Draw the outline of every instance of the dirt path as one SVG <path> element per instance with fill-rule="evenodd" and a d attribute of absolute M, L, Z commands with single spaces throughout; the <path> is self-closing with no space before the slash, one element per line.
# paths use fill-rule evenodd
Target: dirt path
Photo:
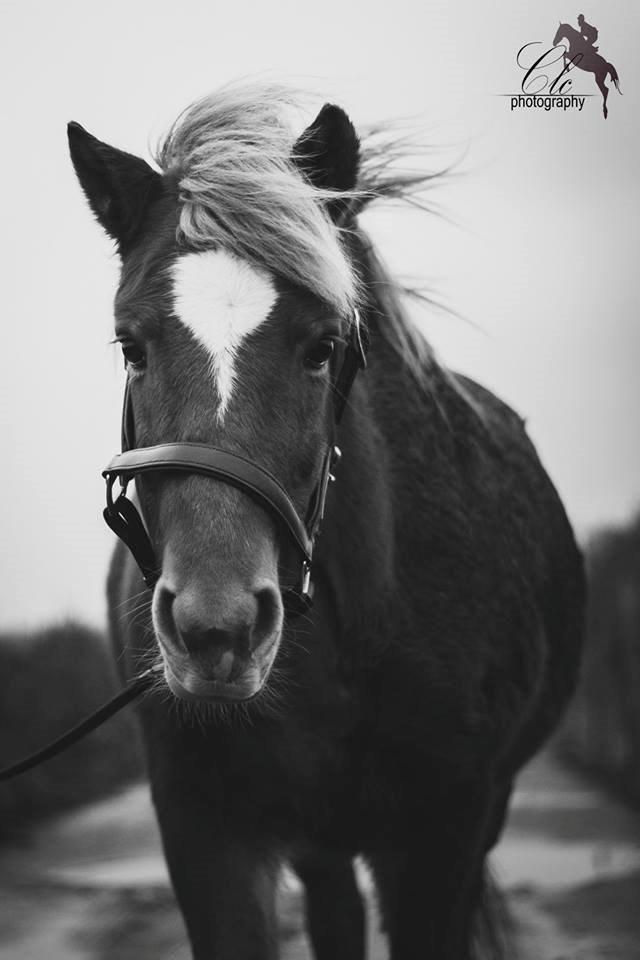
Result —
<path fill-rule="evenodd" d="M 189 960 L 184 931 L 170 891 L 146 788 L 137 786 L 113 800 L 86 808 L 35 831 L 28 843 L 0 856 L 0 960 Z M 545 755 L 524 772 L 515 797 L 508 830 L 494 858 L 495 871 L 505 891 L 516 923 L 517 960 L 640 960 L 640 820 L 577 775 L 569 772 Z M 300 890 L 285 877 L 281 898 L 282 960 L 310 960 L 301 927 Z M 370 960 L 384 960 L 387 955 L 372 907 L 370 911 Z M 369 878 L 362 870 L 361 878 L 371 900 Z"/>

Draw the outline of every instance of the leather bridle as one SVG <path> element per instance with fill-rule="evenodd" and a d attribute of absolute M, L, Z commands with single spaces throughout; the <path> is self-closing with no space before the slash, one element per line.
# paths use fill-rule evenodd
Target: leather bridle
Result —
<path fill-rule="evenodd" d="M 152 472 L 183 472 L 210 476 L 240 489 L 254 499 L 274 517 L 280 529 L 287 534 L 302 561 L 299 584 L 282 592 L 285 609 L 290 616 L 302 613 L 310 607 L 312 600 L 311 569 L 314 546 L 324 513 L 327 490 L 341 453 L 334 442 L 330 442 L 323 459 L 319 477 L 311 497 L 304 521 L 299 515 L 287 491 L 271 473 L 258 464 L 246 458 L 207 444 L 188 442 L 175 442 L 146 447 L 136 447 L 134 415 L 128 381 L 123 406 L 122 431 L 122 452 L 113 458 L 103 472 L 106 482 L 106 507 L 103 514 L 105 521 L 130 550 L 140 569 L 146 585 L 152 589 L 161 575 L 152 543 L 139 511 L 126 494 L 128 485 L 132 478 Z M 334 429 L 340 423 L 348 396 L 358 371 L 365 368 L 368 345 L 368 334 L 356 309 L 350 327 L 342 364 L 333 385 L 334 405 Z M 114 498 L 114 485 L 117 478 L 120 482 L 120 492 Z"/>

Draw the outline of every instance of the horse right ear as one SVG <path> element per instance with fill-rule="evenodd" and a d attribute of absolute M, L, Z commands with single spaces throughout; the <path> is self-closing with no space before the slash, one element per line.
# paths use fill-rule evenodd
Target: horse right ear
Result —
<path fill-rule="evenodd" d="M 72 122 L 68 124 L 69 149 L 74 168 L 81 186 L 94 214 L 107 233 L 117 242 L 120 252 L 131 242 L 139 227 L 145 210 L 151 200 L 160 193 L 162 176 L 152 169 L 145 161 L 102 142 L 90 134 L 78 123 Z"/>
<path fill-rule="evenodd" d="M 359 167 L 359 141 L 351 120 L 341 108 L 332 104 L 325 104 L 314 121 L 302 134 L 294 145 L 293 160 L 300 171 L 313 186 L 329 190 L 350 191 L 356 187 Z M 346 206 L 344 200 L 329 201 L 328 210 L 334 220 L 338 220 L 344 215 Z"/>

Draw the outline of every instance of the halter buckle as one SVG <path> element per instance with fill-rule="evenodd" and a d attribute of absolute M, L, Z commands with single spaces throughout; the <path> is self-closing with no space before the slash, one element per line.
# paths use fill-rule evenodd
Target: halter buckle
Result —
<path fill-rule="evenodd" d="M 311 563 L 305 559 L 302 564 L 300 593 L 303 597 L 307 597 L 311 600 L 310 588 L 311 584 Z"/>
<path fill-rule="evenodd" d="M 283 592 L 283 597 L 285 612 L 289 618 L 294 618 L 306 613 L 310 610 L 313 604 L 313 587 L 311 581 L 311 562 L 306 559 L 302 562 L 301 573 L 301 579 L 298 587 L 291 587 Z"/>

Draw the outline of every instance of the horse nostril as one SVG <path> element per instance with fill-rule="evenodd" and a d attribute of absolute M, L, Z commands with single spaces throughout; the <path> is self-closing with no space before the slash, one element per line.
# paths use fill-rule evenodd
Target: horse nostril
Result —
<path fill-rule="evenodd" d="M 267 639 L 275 635 L 282 626 L 283 614 L 283 606 L 279 590 L 274 585 L 269 585 L 255 592 L 257 604 L 257 613 L 251 635 L 252 645 L 254 649 Z"/>
<path fill-rule="evenodd" d="M 175 622 L 173 612 L 173 606 L 175 599 L 175 594 L 167 587 L 163 584 L 159 582 L 154 592 L 152 604 L 153 618 L 155 629 L 162 635 L 176 642 L 178 638 L 178 632 Z"/>

